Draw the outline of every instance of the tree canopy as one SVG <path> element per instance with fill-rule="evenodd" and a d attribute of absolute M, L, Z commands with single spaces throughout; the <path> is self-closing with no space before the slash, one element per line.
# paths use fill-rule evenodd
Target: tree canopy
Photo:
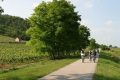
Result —
<path fill-rule="evenodd" d="M 34 48 L 33 52 L 34 51 L 38 53 L 47 52 L 48 52 L 51 57 L 55 58 L 57 55 L 60 58 L 62 54 L 64 56 L 66 52 L 66 55 L 70 55 L 70 52 L 73 52 L 77 50 L 82 48 L 82 44 L 83 46 L 84 44 L 83 48 L 84 47 L 89 43 L 88 36 L 90 36 L 89 30 L 88 28 L 84 26 L 80 26 L 80 23 L 77 21 L 81 21 L 80 15 L 77 14 L 79 13 L 74 11 L 75 7 L 72 3 L 71 5 L 70 2 L 65 0 L 54 0 L 51 2 L 43 2 L 34 9 L 34 13 L 32 15 L 29 19 L 30 22 L 33 27 L 29 28 L 26 33 L 31 35 L 31 39 L 30 40 L 27 44 L 33 46 Z"/>

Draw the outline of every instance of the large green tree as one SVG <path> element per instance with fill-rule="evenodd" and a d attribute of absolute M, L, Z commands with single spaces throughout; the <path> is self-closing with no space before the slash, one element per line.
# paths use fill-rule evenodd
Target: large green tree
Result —
<path fill-rule="evenodd" d="M 76 14 L 79 13 L 74 11 L 75 7 L 74 5 L 69 2 L 65 0 L 61 0 L 57 1 L 58 0 L 53 0 L 53 2 L 47 2 L 49 3 L 43 2 L 40 5 L 34 9 L 34 13 L 32 15 L 29 19 L 29 20 L 34 27 L 29 29 L 28 29 L 27 33 L 31 35 L 31 39 L 30 40 L 27 44 L 32 45 L 34 47 L 34 51 L 40 53 L 40 51 L 47 51 L 51 57 L 54 57 L 54 59 L 56 55 L 58 55 L 60 59 L 60 53 L 64 52 L 69 53 L 71 51 L 77 50 L 71 48 L 76 47 L 76 41 L 80 40 L 79 39 L 79 30 L 78 26 L 81 25 L 78 23 L 78 19 L 79 21 L 81 20 L 80 15 Z"/>
<path fill-rule="evenodd" d="M 80 51 L 83 47 L 85 50 L 86 46 L 88 46 L 90 43 L 89 37 L 90 35 L 90 30 L 91 29 L 87 28 L 87 26 L 82 25 L 80 26 L 79 27 L 79 36 L 80 36 L 79 40 L 80 38 L 79 43 L 79 49 Z"/>

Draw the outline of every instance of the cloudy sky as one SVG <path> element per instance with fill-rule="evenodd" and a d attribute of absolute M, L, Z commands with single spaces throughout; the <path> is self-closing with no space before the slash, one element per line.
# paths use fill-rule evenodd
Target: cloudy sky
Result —
<path fill-rule="evenodd" d="M 90 37 L 95 39 L 97 43 L 102 44 L 108 45 L 112 44 L 111 45 L 120 47 L 120 0 L 67 0 L 72 2 L 70 3 L 77 7 L 76 8 L 75 11 L 79 11 L 79 13 L 77 14 L 81 15 L 81 17 L 82 21 L 80 22 L 82 26 L 83 25 L 87 26 L 91 31 L 91 35 Z M 15 16 L 20 16 L 18 17 L 26 18 L 30 17 L 33 12 L 33 9 L 37 6 L 43 1 L 53 1 L 51 0 L 5 0 L 2 2 L 0 2 L 0 7 L 1 5 L 4 10 L 4 13 L 2 14 L 7 14 Z"/>

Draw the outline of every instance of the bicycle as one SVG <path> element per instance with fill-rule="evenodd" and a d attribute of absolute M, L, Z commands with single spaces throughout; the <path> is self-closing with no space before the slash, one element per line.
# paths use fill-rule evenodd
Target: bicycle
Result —
<path fill-rule="evenodd" d="M 92 61 L 92 55 L 89 56 L 90 62 Z"/>
<path fill-rule="evenodd" d="M 84 63 L 84 59 L 85 59 L 83 54 L 82 59 L 82 63 Z"/>
<path fill-rule="evenodd" d="M 96 57 L 94 54 L 93 59 L 93 60 L 95 64 Z"/>

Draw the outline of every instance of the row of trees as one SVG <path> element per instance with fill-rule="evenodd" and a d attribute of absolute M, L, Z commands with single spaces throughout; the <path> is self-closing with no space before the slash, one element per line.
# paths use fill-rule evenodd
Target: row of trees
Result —
<path fill-rule="evenodd" d="M 100 44 L 96 43 L 96 40 L 92 38 L 90 40 L 90 46 L 89 44 L 90 49 L 93 49 L 100 48 Z"/>
<path fill-rule="evenodd" d="M 4 15 L 0 14 L 0 35 L 3 35 L 13 37 L 20 37 L 24 40 L 29 40 L 30 38 L 30 36 L 28 35 L 26 35 L 25 31 L 26 33 L 26 31 L 30 26 L 29 22 L 28 24 L 27 21 L 22 18 L 14 16 L 6 15 Z"/>
<path fill-rule="evenodd" d="M 43 53 L 48 52 L 50 57 L 53 58 L 57 58 L 55 57 L 61 58 L 63 55 L 63 57 L 66 55 L 70 55 L 71 52 L 74 52 L 78 50 L 80 51 L 83 48 L 87 48 L 85 47 L 89 45 L 89 41 L 90 31 L 89 33 L 90 29 L 83 25 L 79 25 L 81 24 L 77 21 L 81 21 L 80 15 L 76 14 L 79 13 L 74 11 L 75 7 L 72 3 L 71 5 L 70 2 L 65 0 L 53 0 L 53 2 L 42 2 L 39 6 L 34 9 L 34 13 L 32 15 L 28 20 L 29 23 L 35 27 L 30 27 L 26 32 L 26 33 L 31 35 L 31 39 L 30 40 L 27 44 L 32 46 L 34 47 L 33 51 L 37 53 Z"/>
<path fill-rule="evenodd" d="M 107 46 L 102 44 L 101 46 L 100 44 L 100 48 L 103 50 L 109 50 L 111 49 Z"/>
<path fill-rule="evenodd" d="M 115 46 L 109 45 L 109 48 L 117 48 L 119 47 Z"/>

